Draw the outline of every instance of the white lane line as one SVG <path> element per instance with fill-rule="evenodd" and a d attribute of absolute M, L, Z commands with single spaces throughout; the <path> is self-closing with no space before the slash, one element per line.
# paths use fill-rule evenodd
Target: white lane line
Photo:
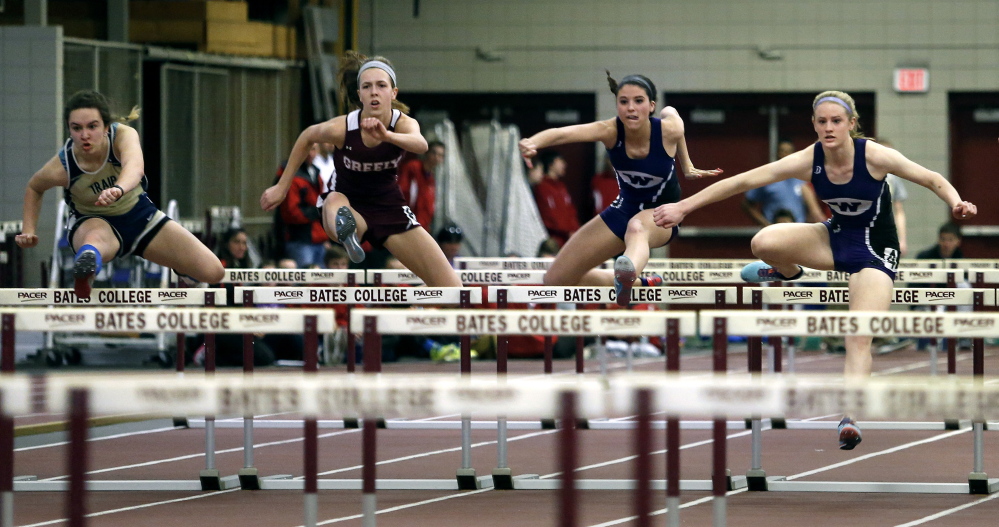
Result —
<path fill-rule="evenodd" d="M 217 496 L 218 495 L 240 491 L 242 489 L 236 488 L 227 490 L 214 492 L 186 497 L 125 507 L 86 514 L 87 518 L 97 517 L 122 512 L 126 512 L 146 508 L 162 505 L 170 504 L 199 499 Z M 22 526 L 20 527 L 41 527 L 66 522 L 69 518 L 63 518 L 59 519 Z"/>
<path fill-rule="evenodd" d="M 872 373 L 872 376 L 889 375 L 911 371 L 929 367 L 933 363 L 929 360 L 925 360 L 907 365 L 887 369 Z M 958 355 L 955 362 L 965 362 L 973 359 L 973 355 Z M 947 355 L 944 354 L 936 360 L 938 365 L 947 365 Z M 983 357 L 992 357 L 996 353 L 986 353 Z"/>
<path fill-rule="evenodd" d="M 140 435 L 183 429 L 183 427 L 163 427 L 163 428 L 123 433 L 119 434 L 87 439 L 88 442 L 94 442 Z M 59 442 L 49 443 L 41 445 L 17 448 L 14 452 L 20 452 L 69 445 L 69 441 L 61 441 Z"/>
<path fill-rule="evenodd" d="M 987 497 L 962 505 L 916 520 L 903 524 L 896 525 L 895 527 L 911 527 L 918 526 L 954 513 L 976 506 L 994 499 L 999 498 L 999 494 L 994 494 Z"/>
<path fill-rule="evenodd" d="M 384 465 L 416 459 L 433 455 L 462 451 L 460 445 L 459 447 L 444 449 L 405 456 L 377 462 L 376 465 Z M 508 442 L 512 442 L 539 436 L 551 434 L 557 432 L 557 430 L 547 430 L 540 432 L 536 432 L 508 438 Z M 363 469 L 363 465 L 356 465 L 354 466 L 341 468 L 318 473 L 319 476 L 327 475 Z M 473 443 L 470 448 L 474 448 L 496 444 L 498 441 L 488 441 L 479 443 Z M 304 479 L 303 475 L 292 479 Z"/>
<path fill-rule="evenodd" d="M 925 439 L 908 443 L 880 451 L 868 454 L 862 456 L 809 471 L 804 472 L 785 478 L 789 481 L 831 470 L 845 466 L 876 457 L 893 453 L 913 447 L 938 441 L 969 432 L 973 429 L 969 427 L 963 429 L 942 434 Z"/>
<path fill-rule="evenodd" d="M 180 461 L 204 457 L 205 453 L 198 453 L 151 461 L 88 471 L 87 474 L 97 474 L 148 466 L 171 462 Z M 262 443 L 254 445 L 255 449 L 258 448 L 302 442 L 304 438 L 295 438 L 291 439 Z M 359 432 L 359 428 L 350 430 L 338 431 L 327 434 L 319 435 L 318 438 L 325 438 L 339 435 L 354 434 Z M 229 453 L 242 452 L 243 446 L 234 448 L 215 451 L 216 455 Z M 39 481 L 55 481 L 65 479 L 70 476 L 64 475 L 44 479 Z"/>
<path fill-rule="evenodd" d="M 410 503 L 376 511 L 376 514 L 385 514 L 414 507 L 430 504 L 452 499 L 488 492 L 495 489 L 487 488 L 473 491 L 464 491 L 460 494 L 456 494 Z M 337 518 L 323 521 L 316 524 L 318 526 L 363 518 L 363 514 L 358 514 L 350 516 Z"/>

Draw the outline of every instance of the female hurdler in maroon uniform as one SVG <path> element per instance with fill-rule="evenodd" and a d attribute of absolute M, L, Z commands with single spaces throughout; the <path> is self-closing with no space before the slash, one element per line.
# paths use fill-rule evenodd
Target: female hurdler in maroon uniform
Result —
<path fill-rule="evenodd" d="M 323 196 L 321 216 L 325 230 L 331 239 L 343 244 L 354 263 L 363 260 L 364 253 L 359 244 L 364 241 L 383 246 L 430 287 L 459 287 L 461 282 L 432 236 L 420 225 L 406 203 L 396 180 L 398 165 L 405 151 L 422 154 L 429 148 L 417 122 L 402 112 L 409 109 L 398 102 L 395 71 L 385 58 L 370 59 L 350 51 L 341 62 L 339 75 L 340 93 L 354 110 L 347 115 L 311 126 L 301 133 L 292 150 L 280 180 L 261 195 L 260 203 L 263 210 L 272 210 L 284 200 L 293 177 L 314 143 L 330 143 L 334 145 L 334 161 L 336 172 Z"/>

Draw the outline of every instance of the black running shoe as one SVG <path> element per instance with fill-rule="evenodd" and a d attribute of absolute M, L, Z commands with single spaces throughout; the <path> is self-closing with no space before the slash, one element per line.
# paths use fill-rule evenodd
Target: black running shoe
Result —
<path fill-rule="evenodd" d="M 92 250 L 86 250 L 79 254 L 74 263 L 74 293 L 79 298 L 89 299 L 91 295 L 91 288 L 95 278 L 97 262 L 96 260 L 97 256 L 96 252 Z"/>
<path fill-rule="evenodd" d="M 862 441 L 861 430 L 854 420 L 848 417 L 844 417 L 841 421 L 838 427 L 839 439 L 839 448 L 843 450 L 852 450 Z"/>
<path fill-rule="evenodd" d="M 361 263 L 365 258 L 365 253 L 359 243 L 356 233 L 356 220 L 348 207 L 343 206 L 338 209 L 335 219 L 335 227 L 338 239 L 346 250 L 351 261 L 355 263 Z"/>

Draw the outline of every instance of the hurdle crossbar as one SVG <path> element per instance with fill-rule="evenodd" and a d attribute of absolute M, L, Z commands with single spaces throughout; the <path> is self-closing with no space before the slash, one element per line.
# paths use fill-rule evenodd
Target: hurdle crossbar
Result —
<path fill-rule="evenodd" d="M 324 269 L 226 269 L 221 283 L 228 284 L 262 283 L 293 284 L 353 285 L 363 283 L 365 275 L 364 270 Z"/>
<path fill-rule="evenodd" d="M 618 300 L 614 287 L 558 286 L 533 286 L 525 287 L 489 286 L 488 291 L 488 301 L 492 303 L 498 302 L 500 291 L 505 291 L 507 303 L 534 303 L 541 304 L 564 303 L 593 304 L 614 303 Z M 724 295 L 725 304 L 738 304 L 738 287 L 684 287 L 664 286 L 662 287 L 636 287 L 632 289 L 631 303 L 707 304 L 716 304 L 719 291 Z"/>
<path fill-rule="evenodd" d="M 271 287 L 254 286 L 250 287 L 236 287 L 234 297 L 240 304 L 247 291 L 253 295 L 253 303 L 260 304 L 326 305 L 331 304 L 364 305 L 394 305 L 398 304 L 427 305 L 461 305 L 461 291 L 468 291 L 471 304 L 482 304 L 482 289 L 477 287 Z"/>

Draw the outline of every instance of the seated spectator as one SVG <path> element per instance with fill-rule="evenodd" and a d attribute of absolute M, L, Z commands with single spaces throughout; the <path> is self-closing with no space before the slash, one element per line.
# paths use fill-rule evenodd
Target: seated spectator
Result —
<path fill-rule="evenodd" d="M 453 223 L 449 223 L 441 228 L 437 233 L 435 237 L 438 244 L 441 248 L 449 263 L 454 267 L 454 259 L 460 250 L 463 239 L 463 231 L 459 226 Z"/>
<path fill-rule="evenodd" d="M 780 209 L 774 213 L 773 223 L 794 223 L 795 219 L 794 215 L 790 210 L 784 209 Z"/>
<path fill-rule="evenodd" d="M 547 258 L 549 257 L 554 258 L 560 250 L 561 246 L 554 238 L 548 238 L 541 243 L 538 249 L 537 256 L 539 258 Z"/>
<path fill-rule="evenodd" d="M 227 231 L 220 240 L 219 246 L 216 252 L 223 267 L 236 269 L 252 267 L 252 263 L 249 257 L 248 250 L 248 237 L 246 231 L 240 228 L 234 228 Z"/>
<path fill-rule="evenodd" d="M 949 222 L 940 226 L 938 230 L 938 239 L 936 245 L 919 252 L 916 257 L 918 259 L 959 259 L 964 257 L 960 247 L 962 241 L 962 237 L 960 227 L 956 224 Z"/>
<path fill-rule="evenodd" d="M 325 265 L 327 269 L 348 269 L 350 261 L 348 255 L 345 249 L 340 245 L 334 245 L 327 249 L 324 258 Z"/>

